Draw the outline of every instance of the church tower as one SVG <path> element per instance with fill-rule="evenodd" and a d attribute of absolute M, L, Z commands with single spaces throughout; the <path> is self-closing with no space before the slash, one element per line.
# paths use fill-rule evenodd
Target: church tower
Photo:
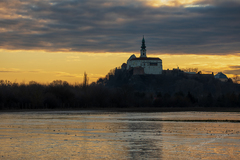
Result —
<path fill-rule="evenodd" d="M 140 52 L 141 53 L 140 58 L 142 57 L 146 57 L 146 49 L 144 36 L 143 36 L 141 49 Z"/>

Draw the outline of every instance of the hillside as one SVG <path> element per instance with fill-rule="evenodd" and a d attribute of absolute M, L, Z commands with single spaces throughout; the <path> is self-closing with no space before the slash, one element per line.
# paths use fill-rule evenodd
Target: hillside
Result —
<path fill-rule="evenodd" d="M 240 85 L 233 83 L 231 79 L 228 80 L 228 82 L 222 82 L 217 79 L 215 79 L 213 75 L 204 75 L 200 74 L 192 75 L 188 75 L 183 72 L 174 73 L 158 75 L 134 75 L 129 71 L 115 68 L 114 70 L 111 70 L 105 78 L 100 78 L 97 82 L 97 84 L 101 84 L 107 87 L 112 88 L 127 86 L 132 89 L 136 91 L 157 93 L 161 92 L 163 94 L 167 93 L 171 95 L 178 92 L 183 92 L 181 93 L 186 94 L 189 92 L 195 96 L 205 95 L 210 93 L 215 96 L 218 96 L 223 94 L 232 93 L 240 93 Z"/>

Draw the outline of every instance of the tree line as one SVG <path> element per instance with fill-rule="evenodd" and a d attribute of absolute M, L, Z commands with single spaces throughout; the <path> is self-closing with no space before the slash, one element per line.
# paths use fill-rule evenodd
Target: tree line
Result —
<path fill-rule="evenodd" d="M 84 73 L 84 80 L 82 84 L 78 84 L 72 85 L 65 81 L 56 80 L 47 85 L 42 84 L 32 81 L 27 84 L 12 83 L 12 82 L 4 80 L 0 80 L 0 110 L 19 109 L 64 109 L 97 108 L 125 108 L 148 107 L 226 107 L 240 107 L 240 86 L 229 80 L 229 82 L 221 82 L 213 78 L 199 77 L 190 78 L 184 75 L 161 75 L 157 76 L 149 75 L 134 75 L 130 72 L 117 68 L 110 71 L 105 78 L 101 78 L 96 82 L 88 84 L 88 78 L 86 73 Z"/>

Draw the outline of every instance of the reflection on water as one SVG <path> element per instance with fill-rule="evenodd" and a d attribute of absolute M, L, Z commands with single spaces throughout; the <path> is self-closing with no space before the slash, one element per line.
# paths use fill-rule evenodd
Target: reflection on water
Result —
<path fill-rule="evenodd" d="M 141 113 L 111 113 L 95 111 L 71 111 L 65 112 L 38 112 L 16 113 L 0 113 L 0 159 L 238 159 L 240 156 L 240 123 L 218 122 L 185 122 L 177 120 L 239 120 L 240 113 L 191 112 Z"/>

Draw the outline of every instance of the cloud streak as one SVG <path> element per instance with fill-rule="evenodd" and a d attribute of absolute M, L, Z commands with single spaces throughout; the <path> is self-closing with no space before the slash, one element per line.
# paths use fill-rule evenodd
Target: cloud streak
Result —
<path fill-rule="evenodd" d="M 156 4 L 156 1 L 142 1 L 138 0 L 132 1 L 122 0 L 110 1 L 100 0 L 96 1 L 90 0 L 64 0 L 60 1 L 50 0 L 27 0 L 23 1 L 9 0 L 2 0 L 0 3 L 0 49 L 25 50 L 67 51 L 88 52 L 138 52 L 143 34 L 145 35 L 148 52 L 153 53 L 168 53 L 177 54 L 181 53 L 188 54 L 231 54 L 240 53 L 240 2 L 236 0 L 225 1 L 221 0 L 195 1 L 191 1 L 187 4 L 180 3 L 180 1 L 174 1 L 170 4 Z"/>
<path fill-rule="evenodd" d="M 19 70 L 21 69 L 13 68 L 0 68 L 0 73 L 21 73 L 23 72 Z"/>
<path fill-rule="evenodd" d="M 229 74 L 231 74 L 240 75 L 240 65 L 236 65 L 232 66 L 233 65 L 229 66 L 229 69 L 228 70 L 224 70 L 224 73 Z"/>

